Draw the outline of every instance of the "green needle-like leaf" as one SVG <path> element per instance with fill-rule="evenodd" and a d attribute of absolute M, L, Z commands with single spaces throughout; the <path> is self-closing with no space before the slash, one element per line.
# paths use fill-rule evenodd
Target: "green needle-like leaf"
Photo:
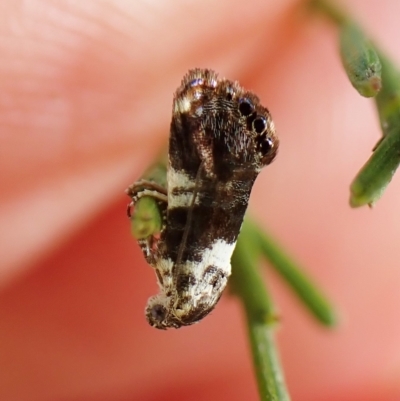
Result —
<path fill-rule="evenodd" d="M 333 326 L 337 321 L 336 314 L 334 308 L 309 277 L 307 277 L 302 268 L 292 259 L 288 255 L 274 240 L 252 222 L 247 220 L 246 224 L 249 237 L 258 244 L 263 255 L 270 263 L 271 265 L 287 283 L 297 296 L 316 319 L 323 324 L 327 326 Z"/>
<path fill-rule="evenodd" d="M 373 206 L 382 195 L 387 186 L 390 182 L 400 163 L 400 72 L 390 63 L 386 57 L 380 55 L 382 66 L 382 74 L 383 86 L 381 91 L 376 97 L 376 103 L 384 136 L 380 140 L 375 147 L 374 151 L 370 158 L 365 164 L 357 175 L 350 187 L 351 192 L 350 203 L 351 207 L 359 207 L 367 204 Z"/>
<path fill-rule="evenodd" d="M 382 71 L 383 87 L 379 94 L 375 97 L 376 104 L 378 111 L 383 135 L 387 135 L 397 129 L 400 124 L 400 71 L 388 58 L 381 53 L 378 54 L 382 64 Z"/>
<path fill-rule="evenodd" d="M 340 40 L 340 52 L 343 65 L 350 81 L 353 86 L 362 96 L 369 97 L 375 96 L 381 88 L 381 64 L 374 47 L 359 28 L 351 22 L 347 22 L 342 25 L 339 32 Z"/>
<path fill-rule="evenodd" d="M 372 206 L 379 200 L 400 164 L 400 72 L 386 56 L 379 50 L 378 46 L 372 44 L 346 13 L 329 0 L 311 0 L 307 3 L 312 9 L 322 13 L 338 26 L 340 32 L 341 54 L 345 69 L 354 87 L 364 96 L 375 96 L 376 104 L 383 133 L 383 137 L 377 143 L 370 158 L 364 165 L 353 181 L 350 187 L 350 206 L 357 207 L 367 205 Z"/>
<path fill-rule="evenodd" d="M 387 186 L 390 182 L 400 163 L 400 124 L 399 127 L 387 135 L 383 138 L 370 158 L 362 168 L 351 185 L 350 189 L 351 193 L 350 200 L 351 207 L 359 207 L 365 205 L 373 206 L 382 195 Z"/>

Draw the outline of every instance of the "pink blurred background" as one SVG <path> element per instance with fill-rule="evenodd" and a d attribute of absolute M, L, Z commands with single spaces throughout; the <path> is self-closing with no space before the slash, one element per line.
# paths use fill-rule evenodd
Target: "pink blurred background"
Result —
<path fill-rule="evenodd" d="M 123 191 L 152 161 L 167 139 L 173 93 L 188 68 L 209 67 L 255 91 L 272 113 L 281 143 L 278 159 L 260 175 L 251 198 L 250 212 L 303 264 L 338 307 L 341 319 L 338 327 L 331 332 L 317 325 L 273 272 L 266 276 L 283 319 L 277 335 L 289 390 L 294 401 L 400 400 L 400 313 L 399 218 L 400 182 L 397 175 L 376 208 L 352 210 L 348 205 L 349 185 L 381 134 L 372 101 L 360 97 L 349 84 L 339 63 L 336 30 L 322 19 L 302 14 L 296 1 L 251 0 L 239 5 L 228 2 L 163 2 L 32 0 L 21 2 L 9 1 L 0 4 L 0 181 L 1 185 L 0 216 L 1 237 L 0 246 L 0 399 L 10 401 L 61 401 L 246 400 L 258 399 L 240 305 L 226 294 L 213 314 L 196 326 L 161 333 L 147 325 L 143 313 L 147 298 L 156 292 L 156 280 L 131 235 L 125 208 L 128 200 Z M 350 0 L 345 5 L 400 66 L 399 29 L 400 2 L 394 1 Z"/>

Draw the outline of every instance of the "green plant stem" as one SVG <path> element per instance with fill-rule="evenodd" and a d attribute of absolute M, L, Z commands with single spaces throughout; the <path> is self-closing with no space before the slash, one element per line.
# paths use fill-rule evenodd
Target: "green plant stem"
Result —
<path fill-rule="evenodd" d="M 230 280 L 231 289 L 240 299 L 244 308 L 253 360 L 261 401 L 289 401 L 290 397 L 287 391 L 274 339 L 274 330 L 277 320 L 273 304 L 264 284 L 256 262 L 258 252 L 255 244 L 247 234 L 247 229 L 244 225 L 232 258 L 232 276 Z"/>
<path fill-rule="evenodd" d="M 247 314 L 247 324 L 251 348 L 260 396 L 260 400 L 264 401 L 289 401 L 290 397 L 286 389 L 283 374 L 281 368 L 277 349 L 275 344 L 274 331 L 265 324 L 249 318 L 249 314 Z"/>

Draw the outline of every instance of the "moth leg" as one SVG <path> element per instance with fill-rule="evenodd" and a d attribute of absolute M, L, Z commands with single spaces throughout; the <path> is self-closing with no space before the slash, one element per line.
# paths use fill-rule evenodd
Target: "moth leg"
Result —
<path fill-rule="evenodd" d="M 154 266 L 157 259 L 158 252 L 158 242 L 161 234 L 165 227 L 166 221 L 166 215 L 168 203 L 167 196 L 167 190 L 158 184 L 145 180 L 140 180 L 129 186 L 126 192 L 132 200 L 128 205 L 127 212 L 128 217 L 134 219 L 136 215 L 132 214 L 132 210 L 140 199 L 144 197 L 149 197 L 155 200 L 156 208 L 154 212 L 158 214 L 157 218 L 161 217 L 161 228 L 159 232 L 151 234 L 145 237 L 140 237 L 136 239 L 143 253 L 146 260 L 150 265 Z M 147 211 L 148 216 L 144 217 L 151 220 L 153 211 Z"/>
<path fill-rule="evenodd" d="M 163 202 L 167 203 L 167 189 L 160 185 L 154 182 L 142 179 L 137 181 L 128 187 L 125 192 L 132 200 L 127 207 L 127 213 L 128 217 L 131 217 L 131 208 L 133 207 L 140 197 L 145 196 L 149 196 L 159 200 Z"/>

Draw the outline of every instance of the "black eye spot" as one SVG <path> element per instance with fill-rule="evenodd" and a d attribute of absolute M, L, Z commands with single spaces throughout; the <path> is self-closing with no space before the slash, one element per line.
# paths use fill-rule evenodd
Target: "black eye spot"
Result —
<path fill-rule="evenodd" d="M 256 118 L 258 113 L 254 112 L 248 116 L 246 120 L 247 125 L 247 129 L 250 130 L 252 130 L 253 124 L 253 122 Z"/>
<path fill-rule="evenodd" d="M 258 138 L 258 144 L 257 142 L 258 148 L 262 154 L 267 154 L 272 149 L 273 145 L 273 141 L 268 137 L 264 135 Z"/>
<path fill-rule="evenodd" d="M 257 133 L 261 134 L 265 130 L 266 126 L 266 120 L 262 117 L 257 117 L 253 122 L 253 127 L 256 132 Z"/>
<path fill-rule="evenodd" d="M 226 100 L 231 101 L 233 97 L 232 94 L 233 93 L 227 92 L 226 95 Z"/>
<path fill-rule="evenodd" d="M 150 313 L 152 320 L 153 321 L 157 322 L 161 322 L 165 319 L 167 312 L 166 308 L 163 306 L 159 304 L 155 304 L 151 309 Z"/>
<path fill-rule="evenodd" d="M 250 100 L 245 98 L 240 100 L 239 109 L 240 113 L 244 116 L 249 116 L 253 111 L 254 107 Z"/>

